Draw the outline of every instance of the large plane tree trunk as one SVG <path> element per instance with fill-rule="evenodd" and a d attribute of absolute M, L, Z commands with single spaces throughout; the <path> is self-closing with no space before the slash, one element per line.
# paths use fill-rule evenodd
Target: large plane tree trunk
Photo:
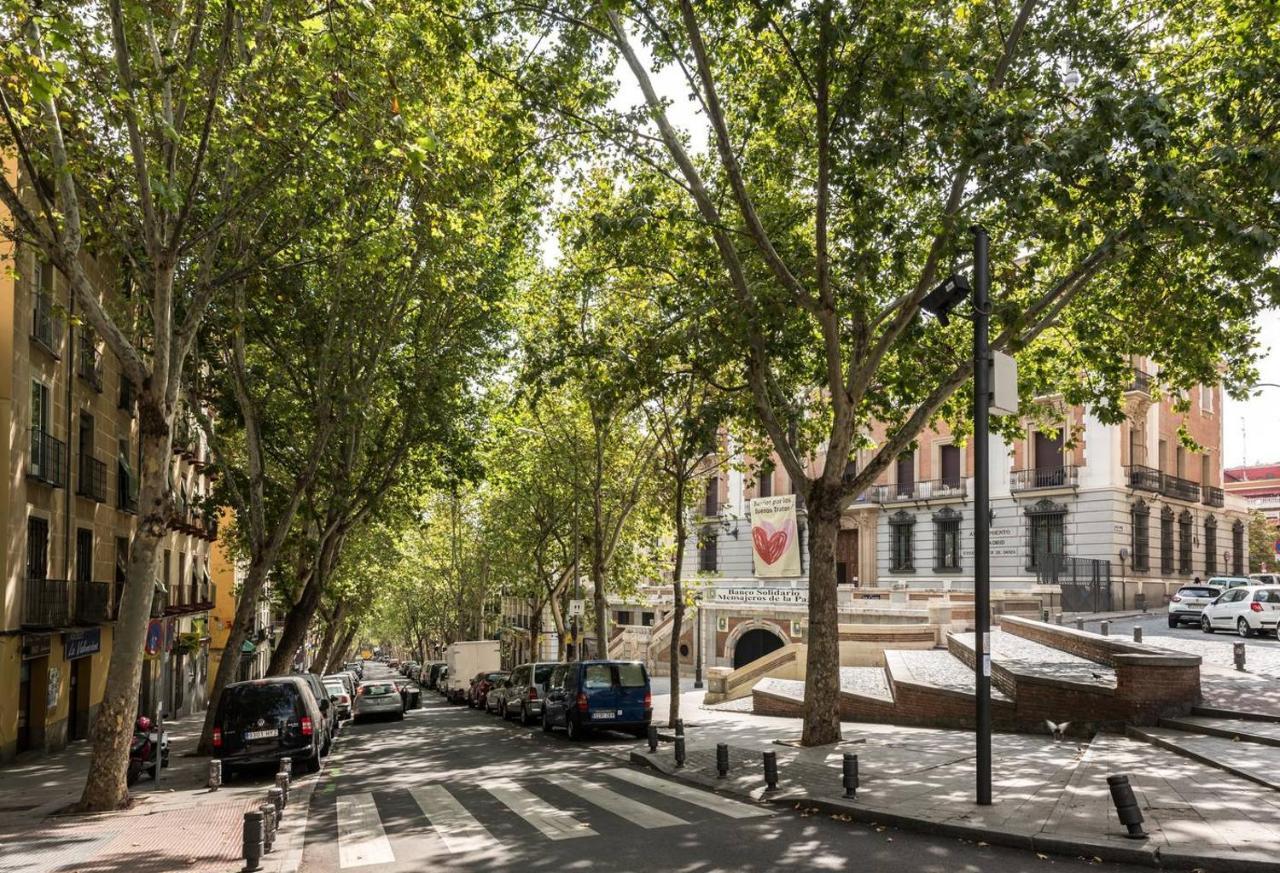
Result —
<path fill-rule="evenodd" d="M 809 635 L 807 652 L 802 743 L 805 747 L 833 743 L 841 738 L 839 711 L 839 648 L 835 551 L 841 513 L 839 495 L 819 480 L 812 483 L 807 503 L 810 564 L 808 578 L 809 614 Z"/>

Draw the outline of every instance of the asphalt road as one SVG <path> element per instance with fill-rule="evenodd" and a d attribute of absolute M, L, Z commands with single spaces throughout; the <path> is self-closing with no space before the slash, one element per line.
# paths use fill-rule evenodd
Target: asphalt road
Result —
<path fill-rule="evenodd" d="M 619 753 L 634 746 L 633 738 L 606 735 L 575 745 L 558 732 L 549 736 L 464 707 L 449 705 L 428 691 L 421 710 L 411 711 L 404 721 L 347 725 L 326 767 L 312 801 L 301 869 L 310 873 L 347 870 L 408 871 L 680 871 L 684 873 L 785 870 L 973 873 L 1097 869 L 1087 862 L 886 829 L 742 803 L 675 783 L 626 765 Z M 1139 870 L 1109 863 L 1107 870 Z"/>
<path fill-rule="evenodd" d="M 1128 618 L 1111 621 L 1110 631 L 1111 635 L 1122 635 L 1131 639 L 1132 628 L 1136 625 L 1143 627 L 1144 642 L 1155 636 L 1191 639 L 1205 643 L 1221 644 L 1229 653 L 1232 643 L 1242 641 L 1236 633 L 1219 630 L 1212 634 L 1204 634 L 1200 628 L 1191 624 L 1182 624 L 1177 629 L 1168 627 L 1166 610 L 1149 612 L 1144 618 Z M 1264 636 L 1251 636 L 1246 641 L 1251 647 L 1257 645 L 1262 649 L 1280 652 L 1280 642 L 1269 632 Z M 1101 621 L 1088 621 L 1084 624 L 1087 630 L 1098 632 Z"/>

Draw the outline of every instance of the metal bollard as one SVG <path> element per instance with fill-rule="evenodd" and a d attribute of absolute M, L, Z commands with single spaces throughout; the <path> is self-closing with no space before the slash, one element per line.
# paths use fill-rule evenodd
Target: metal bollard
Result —
<path fill-rule="evenodd" d="M 282 791 L 284 806 L 287 807 L 289 802 L 289 779 L 288 774 L 278 773 L 275 778 L 275 786 Z"/>
<path fill-rule="evenodd" d="M 777 790 L 778 784 L 778 769 L 776 752 L 766 750 L 763 754 L 763 766 L 767 792 L 772 792 Z"/>
<path fill-rule="evenodd" d="M 207 787 L 212 790 L 216 790 L 222 785 L 222 767 L 220 759 L 211 759 L 209 762 Z"/>
<path fill-rule="evenodd" d="M 685 740 L 683 736 L 676 736 L 674 745 L 675 764 L 677 768 L 683 767 L 686 760 Z"/>
<path fill-rule="evenodd" d="M 260 863 L 264 849 L 263 816 L 262 811 L 249 811 L 244 814 L 242 835 L 243 839 L 243 857 L 245 862 L 244 871 L 255 871 L 260 869 Z"/>
<path fill-rule="evenodd" d="M 1137 643 L 1143 643 L 1143 629 L 1139 626 L 1135 626 L 1133 629 L 1133 641 Z"/>
<path fill-rule="evenodd" d="M 287 774 L 291 777 L 292 773 L 292 759 L 289 757 L 282 757 L 279 762 L 278 772 L 281 772 Z"/>
<path fill-rule="evenodd" d="M 1075 624 L 1076 622 L 1076 630 L 1084 630 L 1084 618 L 1077 618 Z"/>
<path fill-rule="evenodd" d="M 276 823 L 278 828 L 283 819 L 284 811 L 284 798 L 282 790 L 276 786 L 267 791 L 267 800 L 276 808 Z"/>
<path fill-rule="evenodd" d="M 1048 623 L 1050 618 L 1050 610 L 1047 608 L 1042 608 L 1041 613 L 1041 619 L 1043 622 Z"/>
<path fill-rule="evenodd" d="M 1100 632 L 1102 636 L 1109 636 L 1110 622 L 1105 620 L 1100 623 Z"/>
<path fill-rule="evenodd" d="M 273 803 L 264 803 L 260 808 L 263 815 L 264 827 L 264 854 L 270 853 L 274 844 L 276 832 L 276 811 Z"/>
<path fill-rule="evenodd" d="M 675 727 L 675 734 L 678 736 L 684 736 L 684 725 L 682 719 L 677 719 Z"/>
<path fill-rule="evenodd" d="M 650 753 L 655 753 L 658 746 L 658 729 L 656 725 L 650 724 L 647 729 L 647 736 Z"/>
<path fill-rule="evenodd" d="M 727 743 L 717 743 L 716 752 L 716 765 L 718 778 L 725 778 L 728 774 L 730 765 L 729 760 L 729 748 Z"/>
<path fill-rule="evenodd" d="M 1132 789 L 1127 775 L 1115 775 L 1106 777 L 1118 816 L 1121 822 L 1127 829 L 1126 837 L 1132 839 L 1146 839 L 1147 835 L 1142 827 L 1143 817 Z"/>
<path fill-rule="evenodd" d="M 858 758 L 857 754 L 844 753 L 842 764 L 842 784 L 847 798 L 854 798 L 859 785 Z"/>
<path fill-rule="evenodd" d="M 1239 671 L 1244 671 L 1246 664 L 1246 645 L 1240 641 L 1233 644 L 1233 655 L 1235 667 Z"/>

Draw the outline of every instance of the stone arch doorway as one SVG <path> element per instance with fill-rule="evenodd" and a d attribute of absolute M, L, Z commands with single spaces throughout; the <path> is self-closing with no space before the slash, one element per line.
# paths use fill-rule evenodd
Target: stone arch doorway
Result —
<path fill-rule="evenodd" d="M 733 665 L 735 669 L 742 667 L 784 646 L 785 642 L 778 636 L 769 630 L 762 628 L 754 628 L 743 633 L 736 643 L 733 652 Z"/>

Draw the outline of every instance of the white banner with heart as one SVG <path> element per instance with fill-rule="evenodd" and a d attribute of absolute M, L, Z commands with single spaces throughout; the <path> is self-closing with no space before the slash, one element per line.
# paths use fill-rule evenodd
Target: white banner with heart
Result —
<path fill-rule="evenodd" d="M 800 555 L 797 528 L 795 494 L 757 498 L 751 500 L 752 543 L 755 575 L 759 577 L 795 577 L 801 575 Z"/>

